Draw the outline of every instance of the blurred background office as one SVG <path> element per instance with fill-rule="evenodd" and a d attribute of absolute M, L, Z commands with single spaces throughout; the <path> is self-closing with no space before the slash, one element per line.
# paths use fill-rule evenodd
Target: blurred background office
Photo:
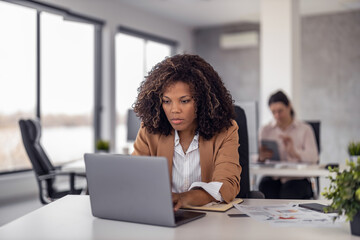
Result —
<path fill-rule="evenodd" d="M 346 151 L 348 142 L 360 140 L 360 94 L 360 0 L 129 0 L 57 0 L 36 1 L 0 0 L 0 164 L 0 225 L 40 206 L 37 196 L 37 188 L 30 164 L 22 144 L 18 122 L 19 118 L 40 117 L 42 125 L 42 143 L 52 161 L 58 165 L 82 157 L 83 153 L 95 151 L 96 141 L 101 139 L 110 141 L 110 152 L 121 153 L 132 146 L 127 137 L 127 113 L 137 94 L 137 87 L 151 67 L 166 56 L 183 52 L 199 54 L 217 70 L 237 103 L 247 111 L 251 154 L 257 154 L 257 128 L 272 117 L 265 103 L 269 93 L 281 87 L 292 100 L 297 110 L 297 117 L 304 120 L 316 120 L 321 122 L 321 163 L 344 163 L 348 155 Z"/>

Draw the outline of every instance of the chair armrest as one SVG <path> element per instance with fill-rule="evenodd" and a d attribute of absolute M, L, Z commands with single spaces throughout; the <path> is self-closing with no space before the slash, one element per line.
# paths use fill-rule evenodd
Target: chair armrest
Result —
<path fill-rule="evenodd" d="M 86 174 L 84 173 L 67 172 L 64 171 L 54 171 L 48 174 L 38 176 L 39 180 L 41 180 L 41 181 L 55 178 L 57 176 L 70 176 L 72 175 L 78 177 L 86 177 Z"/>
<path fill-rule="evenodd" d="M 68 171 L 60 171 L 62 172 L 58 172 L 57 175 L 73 175 L 77 177 L 85 177 L 86 179 L 86 173 L 80 173 Z"/>
<path fill-rule="evenodd" d="M 55 173 L 51 173 L 49 174 L 39 175 L 38 178 L 40 181 L 49 180 L 49 179 L 53 179 L 58 175 Z"/>
<path fill-rule="evenodd" d="M 75 178 L 78 177 L 86 178 L 86 174 L 84 173 L 67 172 L 63 171 L 52 171 L 51 173 L 44 175 L 38 176 L 39 181 L 45 181 L 43 180 L 53 179 L 57 176 L 69 176 L 70 179 L 69 184 L 70 189 L 70 193 L 74 193 L 76 191 L 75 186 Z M 85 192 L 87 192 L 87 186 L 85 189 Z"/>

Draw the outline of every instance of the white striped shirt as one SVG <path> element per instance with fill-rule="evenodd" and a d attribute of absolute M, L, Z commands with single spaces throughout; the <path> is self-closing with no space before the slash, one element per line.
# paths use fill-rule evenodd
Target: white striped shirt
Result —
<path fill-rule="evenodd" d="M 201 182 L 201 174 L 200 157 L 198 141 L 199 137 L 199 134 L 196 134 L 193 139 L 186 152 L 184 152 L 180 143 L 180 139 L 177 131 L 175 130 L 175 141 L 172 170 L 172 191 L 176 193 L 186 192 L 196 187 L 200 187 L 207 192 L 218 201 L 223 201 L 222 197 L 219 191 L 223 183 L 219 182 L 213 182 L 207 183 Z"/>

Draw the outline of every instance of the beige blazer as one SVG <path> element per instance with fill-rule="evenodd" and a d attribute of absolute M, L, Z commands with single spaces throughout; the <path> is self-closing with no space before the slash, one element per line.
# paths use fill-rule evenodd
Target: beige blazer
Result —
<path fill-rule="evenodd" d="M 210 182 L 215 181 L 224 183 L 219 191 L 225 202 L 229 202 L 233 200 L 240 191 L 240 181 L 241 167 L 239 164 L 239 158 L 238 149 L 239 145 L 238 140 L 238 126 L 234 120 L 233 120 L 230 128 L 219 133 L 209 140 L 206 140 L 200 136 L 199 141 L 200 162 L 201 168 L 201 176 L 202 182 Z M 134 144 L 134 151 L 131 155 L 160 156 L 167 157 L 170 176 L 170 182 L 172 178 L 172 163 L 174 152 L 174 129 L 169 136 L 158 134 L 151 134 L 143 127 L 141 126 Z"/>

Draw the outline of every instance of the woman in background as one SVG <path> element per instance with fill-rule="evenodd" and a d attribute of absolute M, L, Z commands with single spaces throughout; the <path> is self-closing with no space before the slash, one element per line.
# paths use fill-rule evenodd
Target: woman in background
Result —
<path fill-rule="evenodd" d="M 240 178 L 241 168 L 239 164 L 238 145 L 238 127 L 234 119 L 233 99 L 213 67 L 197 55 L 182 54 L 167 58 L 156 65 L 142 83 L 139 89 L 139 94 L 135 104 L 134 110 L 142 121 L 141 127 L 134 144 L 134 155 L 163 156 L 167 157 L 171 179 L 174 211 L 185 205 L 203 205 L 213 201 L 222 201 L 229 202 L 233 200 L 240 190 Z"/>
<path fill-rule="evenodd" d="M 279 149 L 280 161 L 296 163 L 309 163 L 316 164 L 319 159 L 316 142 L 313 130 L 310 125 L 296 119 L 295 117 L 295 113 L 289 100 L 285 94 L 281 91 L 279 91 L 270 96 L 268 104 L 275 120 L 262 127 L 259 132 L 259 161 L 262 162 L 272 157 L 273 152 L 260 144 L 262 140 L 276 141 Z M 305 178 L 279 178 L 265 177 L 260 181 L 259 190 L 263 192 L 266 198 L 303 199 L 310 199 L 313 195 L 311 184 L 309 180 Z"/>

